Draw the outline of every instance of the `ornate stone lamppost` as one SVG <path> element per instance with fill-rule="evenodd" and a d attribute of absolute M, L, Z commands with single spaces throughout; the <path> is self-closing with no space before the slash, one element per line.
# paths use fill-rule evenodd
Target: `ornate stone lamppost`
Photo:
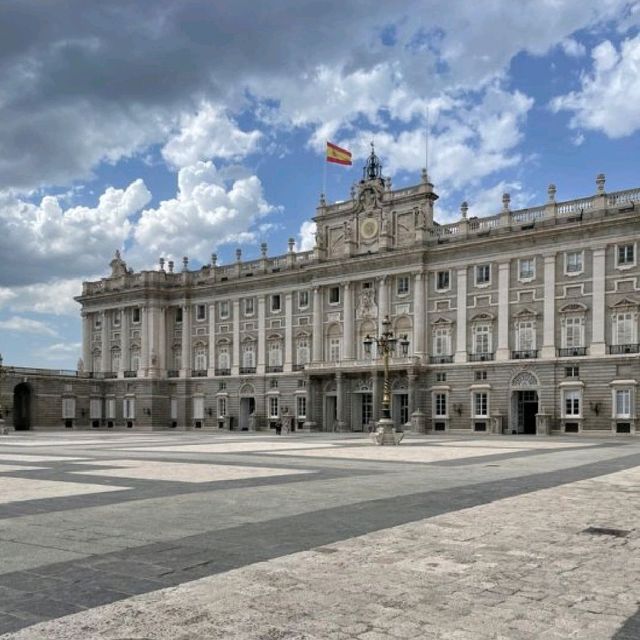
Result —
<path fill-rule="evenodd" d="M 409 343 L 406 334 L 401 337 L 395 336 L 391 328 L 391 322 L 386 315 L 382 323 L 383 330 L 380 336 L 374 336 L 366 335 L 363 342 L 366 356 L 371 354 L 373 344 L 376 343 L 378 356 L 382 357 L 384 366 L 384 386 L 382 404 L 382 417 L 377 423 L 377 428 L 371 437 L 375 444 L 382 445 L 398 445 L 402 439 L 404 434 L 395 430 L 391 416 L 391 395 L 389 375 L 389 362 L 390 356 L 394 355 L 398 346 L 403 357 L 407 356 Z"/>

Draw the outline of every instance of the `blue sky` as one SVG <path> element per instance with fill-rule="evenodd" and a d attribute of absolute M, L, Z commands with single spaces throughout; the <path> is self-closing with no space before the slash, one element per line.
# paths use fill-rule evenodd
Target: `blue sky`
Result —
<path fill-rule="evenodd" d="M 154 268 L 160 256 L 178 261 L 186 254 L 193 268 L 207 262 L 212 251 L 227 263 L 240 246 L 246 259 L 257 256 L 259 242 L 268 242 L 270 254 L 284 253 L 290 235 L 302 249 L 313 246 L 313 215 L 322 183 L 324 141 L 328 139 L 354 151 L 354 167 L 328 166 L 328 200 L 346 199 L 352 182 L 358 179 L 372 138 L 395 187 L 416 183 L 425 160 L 425 112 L 430 111 L 430 173 L 439 196 L 437 219 L 456 219 L 461 200 L 469 201 L 471 215 L 490 215 L 500 210 L 502 192 L 511 192 L 513 208 L 543 203 L 549 182 L 558 185 L 558 200 L 592 194 L 597 173 L 605 172 L 609 191 L 640 186 L 636 159 L 640 136 L 640 2 L 620 0 L 486 0 L 482 3 L 412 0 L 378 4 L 360 0 L 288 0 L 259 4 L 251 0 L 162 2 L 6 0 L 0 7 L 0 350 L 9 364 L 74 369 L 81 348 L 79 307 L 73 300 L 84 280 L 102 277 L 116 248 L 134 270 Z"/>

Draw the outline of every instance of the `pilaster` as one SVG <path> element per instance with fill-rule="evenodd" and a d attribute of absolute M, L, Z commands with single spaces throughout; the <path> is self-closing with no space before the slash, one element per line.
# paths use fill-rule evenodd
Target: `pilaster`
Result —
<path fill-rule="evenodd" d="M 82 311 L 82 356 L 84 368 L 86 372 L 92 371 L 91 353 L 90 349 L 91 327 L 91 319 L 89 315 L 86 311 Z"/>
<path fill-rule="evenodd" d="M 266 301 L 265 296 L 262 295 L 258 297 L 258 335 L 257 368 L 256 370 L 258 375 L 262 375 L 265 373 L 266 359 Z"/>
<path fill-rule="evenodd" d="M 496 360 L 502 361 L 510 359 L 509 344 L 509 278 L 510 262 L 499 264 L 498 269 L 498 343 L 496 353 Z"/>
<path fill-rule="evenodd" d="M 424 357 L 426 315 L 425 310 L 425 279 L 423 273 L 417 272 L 414 278 L 414 346 L 413 350 L 415 355 L 420 357 Z"/>
<path fill-rule="evenodd" d="M 457 325 L 455 363 L 463 363 L 467 361 L 467 267 L 457 269 L 457 317 L 456 321 Z"/>
<path fill-rule="evenodd" d="M 344 319 L 343 323 L 344 343 L 344 355 L 346 360 L 352 360 L 354 357 L 354 322 L 353 287 L 350 282 L 346 282 L 343 287 L 344 295 Z"/>
<path fill-rule="evenodd" d="M 389 315 L 389 305 L 388 284 L 389 280 L 387 276 L 381 276 L 378 281 L 378 296 L 379 304 L 378 327 L 378 334 L 381 336 L 384 330 L 383 323 L 385 317 Z"/>
<path fill-rule="evenodd" d="M 238 375 L 240 366 L 240 300 L 238 299 L 232 301 L 232 333 L 233 337 L 231 371 L 232 375 Z"/>
<path fill-rule="evenodd" d="M 191 374 L 191 324 L 192 308 L 190 304 L 185 303 L 183 306 L 182 323 L 182 368 L 180 372 L 180 377 L 189 377 Z"/>
<path fill-rule="evenodd" d="M 322 317 L 323 313 L 322 296 L 322 291 L 321 287 L 317 286 L 313 288 L 313 325 L 312 348 L 312 359 L 314 363 L 318 363 L 322 361 L 323 355 L 323 326 Z"/>
<path fill-rule="evenodd" d="M 216 321 L 216 308 L 215 303 L 211 303 L 208 308 L 209 337 L 208 350 L 208 376 L 211 377 L 215 375 L 216 351 L 216 337 L 215 333 Z"/>
<path fill-rule="evenodd" d="M 111 356 L 109 347 L 110 343 L 109 338 L 108 315 L 104 310 L 101 314 L 101 371 L 103 372 L 110 371 L 110 356 Z"/>
<path fill-rule="evenodd" d="M 593 259 L 592 272 L 593 276 L 592 311 L 593 320 L 592 323 L 592 338 L 589 353 L 591 356 L 598 355 L 596 356 L 605 355 L 606 351 L 605 338 L 605 286 L 606 282 L 605 277 L 605 247 L 601 247 L 593 250 Z"/>
<path fill-rule="evenodd" d="M 555 317 L 556 313 L 555 304 L 555 280 L 556 254 L 544 256 L 544 288 L 543 343 L 541 353 L 541 358 L 553 358 L 556 356 L 555 335 Z"/>
<path fill-rule="evenodd" d="M 284 357 L 284 371 L 289 373 L 292 369 L 293 359 L 293 294 L 290 292 L 285 295 L 285 334 Z"/>
<path fill-rule="evenodd" d="M 120 368 L 118 372 L 118 377 L 123 379 L 125 370 L 129 370 L 130 366 L 130 336 L 129 309 L 125 308 L 121 308 L 120 312 L 121 318 L 120 346 L 121 350 Z"/>

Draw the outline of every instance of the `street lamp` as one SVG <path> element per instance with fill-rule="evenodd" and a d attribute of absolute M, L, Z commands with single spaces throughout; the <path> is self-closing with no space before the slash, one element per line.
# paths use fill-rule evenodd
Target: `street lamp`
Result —
<path fill-rule="evenodd" d="M 363 341 L 365 353 L 367 357 L 371 356 L 373 343 L 377 345 L 377 354 L 383 358 L 384 370 L 384 385 L 382 405 L 382 418 L 378 421 L 376 431 L 372 436 L 375 443 L 380 445 L 399 444 L 404 434 L 395 431 L 390 413 L 390 401 L 389 360 L 390 356 L 395 354 L 398 346 L 403 357 L 407 357 L 409 341 L 406 335 L 396 337 L 391 329 L 391 322 L 386 315 L 382 324 L 382 332 L 380 336 L 374 336 L 366 335 Z"/>

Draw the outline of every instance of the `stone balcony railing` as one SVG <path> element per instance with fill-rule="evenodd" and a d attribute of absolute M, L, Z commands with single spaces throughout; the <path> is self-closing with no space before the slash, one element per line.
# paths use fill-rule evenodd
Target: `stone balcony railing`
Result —
<path fill-rule="evenodd" d="M 554 185 L 549 186 L 549 200 L 546 204 L 512 211 L 509 207 L 510 199 L 508 194 L 504 194 L 502 211 L 494 215 L 478 217 L 467 217 L 468 205 L 464 204 L 461 217 L 458 221 L 441 224 L 436 222 L 428 231 L 425 242 L 438 244 L 460 241 L 489 235 L 510 233 L 559 224 L 579 224 L 599 215 L 614 215 L 632 210 L 637 206 L 640 210 L 640 188 L 608 193 L 604 192 L 604 176 L 598 176 L 598 193 L 592 196 L 556 202 Z M 289 253 L 272 257 L 266 256 L 266 245 L 262 245 L 262 257 L 244 262 L 238 249 L 236 262 L 225 265 L 216 265 L 216 257 L 212 256 L 212 265 L 206 265 L 197 270 L 189 270 L 186 258 L 182 271 L 165 270 L 163 262 L 160 270 L 125 274 L 83 284 L 83 296 L 143 288 L 164 288 L 207 285 L 218 282 L 224 282 L 304 268 L 324 259 L 320 250 L 297 252 L 293 250 L 293 240 L 289 240 Z M 424 185 L 419 185 L 390 192 L 393 198 L 401 198 L 420 193 Z M 332 213 L 345 212 L 353 208 L 354 200 L 326 205 Z"/>
<path fill-rule="evenodd" d="M 304 367 L 305 371 L 310 372 L 350 370 L 362 370 L 371 369 L 382 370 L 384 364 L 382 358 L 373 358 L 369 359 L 358 359 L 334 361 L 328 361 L 307 363 Z M 417 356 L 409 356 L 405 357 L 392 357 L 389 361 L 389 368 L 394 369 L 418 365 L 421 359 Z"/>

